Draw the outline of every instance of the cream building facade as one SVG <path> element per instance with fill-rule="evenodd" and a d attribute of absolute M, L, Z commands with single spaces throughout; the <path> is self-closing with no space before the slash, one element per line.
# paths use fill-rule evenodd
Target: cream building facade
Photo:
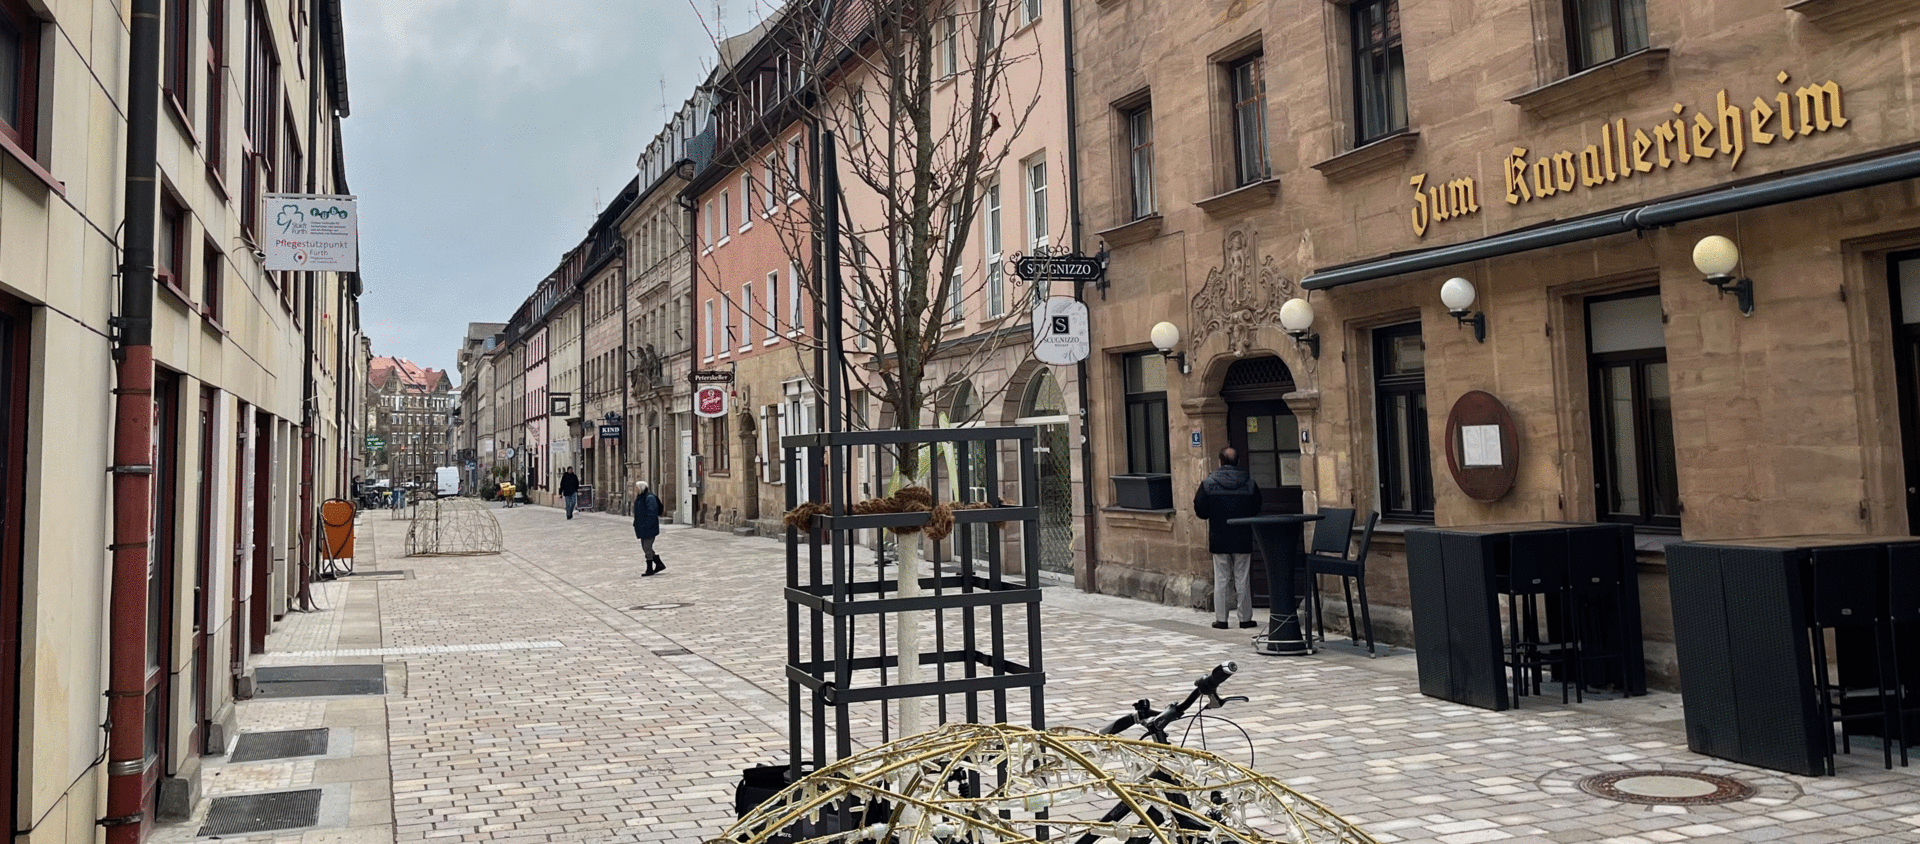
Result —
<path fill-rule="evenodd" d="M 47 3 L 0 2 L 8 67 L 0 125 L 0 461 L 7 491 L 0 507 L 0 754 L 0 806 L 17 840 L 35 842 L 139 841 L 158 824 L 184 819 L 199 795 L 204 756 L 223 752 L 234 735 L 234 700 L 252 693 L 250 655 L 261 652 L 271 624 L 295 605 L 314 564 L 314 511 L 323 498 L 345 497 L 361 437 L 358 387 L 365 375 L 357 302 L 360 279 L 349 273 L 265 271 L 260 252 L 273 221 L 259 207 L 263 193 L 348 194 L 337 128 L 348 107 L 340 12 L 336 2 Z"/>

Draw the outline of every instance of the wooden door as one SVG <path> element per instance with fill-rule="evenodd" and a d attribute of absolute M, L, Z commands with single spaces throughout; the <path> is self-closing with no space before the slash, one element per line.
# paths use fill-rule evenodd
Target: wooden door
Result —
<path fill-rule="evenodd" d="M 26 825 L 17 813 L 15 769 L 20 731 L 18 706 L 22 653 L 23 538 L 25 518 L 27 406 L 27 390 L 30 356 L 28 335 L 32 311 L 10 297 L 0 296 L 0 725 L 6 725 L 0 732 L 0 815 L 14 831 Z"/>
<path fill-rule="evenodd" d="M 178 580 L 177 565 L 179 466 L 179 377 L 173 373 L 156 369 L 153 392 L 151 526 L 149 541 L 144 694 L 145 702 L 142 794 L 146 815 L 143 828 L 150 824 L 157 808 L 157 788 L 165 767 L 161 762 L 170 743 L 170 695 L 169 672 L 172 661 L 173 591 Z"/>
<path fill-rule="evenodd" d="M 218 499 L 215 490 L 215 457 L 217 446 L 214 427 L 217 391 L 209 387 L 202 387 L 199 405 L 199 428 L 200 450 L 197 475 L 198 495 L 198 538 L 192 590 L 191 676 L 189 680 L 193 726 L 186 742 L 195 755 L 216 752 L 206 746 L 207 726 L 211 723 L 212 691 L 210 686 L 214 673 L 211 668 L 208 639 L 214 613 L 212 604 L 216 552 L 214 510 Z"/>

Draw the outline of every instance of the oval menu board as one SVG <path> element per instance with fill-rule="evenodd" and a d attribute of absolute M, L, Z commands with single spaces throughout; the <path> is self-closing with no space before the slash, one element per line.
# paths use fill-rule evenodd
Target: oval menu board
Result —
<path fill-rule="evenodd" d="M 1488 392 L 1476 390 L 1461 395 L 1448 415 L 1445 435 L 1447 464 L 1456 484 L 1468 497 L 1481 502 L 1495 502 L 1511 490 L 1517 476 L 1518 440 L 1512 417 L 1500 401 Z"/>

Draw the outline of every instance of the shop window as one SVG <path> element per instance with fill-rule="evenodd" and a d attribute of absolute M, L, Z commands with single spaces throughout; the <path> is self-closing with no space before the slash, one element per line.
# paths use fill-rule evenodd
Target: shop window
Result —
<path fill-rule="evenodd" d="M 1127 111 L 1125 117 L 1127 132 L 1129 171 L 1132 192 L 1131 197 L 1132 219 L 1138 219 L 1152 215 L 1156 210 L 1153 181 L 1153 129 L 1151 104 L 1147 103 Z"/>
<path fill-rule="evenodd" d="M 1128 473 L 1170 473 L 1168 410 L 1166 383 L 1166 359 L 1157 352 L 1143 352 L 1126 355 L 1123 359 L 1126 421 L 1127 469 Z"/>
<path fill-rule="evenodd" d="M 1356 146 L 1406 129 L 1408 124 L 1406 100 L 1404 59 L 1402 51 L 1398 0 L 1361 0 L 1350 7 L 1356 118 Z"/>
<path fill-rule="evenodd" d="M 1267 154 L 1267 135 L 1265 116 L 1265 93 L 1263 56 L 1259 52 L 1226 64 L 1230 102 L 1232 145 L 1234 160 L 1234 187 L 1244 186 L 1267 179 L 1270 169 Z"/>
<path fill-rule="evenodd" d="M 0 135 L 24 155 L 31 157 L 36 153 L 36 119 L 38 108 L 40 49 L 42 22 L 21 0 L 0 0 Z"/>
<path fill-rule="evenodd" d="M 1589 299 L 1587 305 L 1592 415 L 1594 428 L 1596 507 L 1599 519 L 1653 527 L 1679 528 L 1680 515 L 1668 369 L 1665 355 L 1663 318 L 1657 294 L 1642 292 Z"/>
<path fill-rule="evenodd" d="M 1375 393 L 1377 430 L 1379 435 L 1378 460 L 1379 508 L 1385 518 L 1397 521 L 1432 521 L 1434 514 L 1434 492 L 1428 436 L 1427 394 L 1424 379 L 1424 346 L 1418 322 L 1375 330 L 1374 335 Z"/>
<path fill-rule="evenodd" d="M 1571 72 L 1576 73 L 1648 47 L 1649 43 L 1645 0 L 1567 0 L 1566 11 Z"/>

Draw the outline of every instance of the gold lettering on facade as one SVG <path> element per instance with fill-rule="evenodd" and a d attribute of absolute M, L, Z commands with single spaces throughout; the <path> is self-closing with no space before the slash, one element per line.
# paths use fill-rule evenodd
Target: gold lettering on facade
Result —
<path fill-rule="evenodd" d="M 1527 165 L 1525 161 L 1527 149 L 1523 147 L 1514 147 L 1503 167 L 1506 184 L 1506 202 L 1512 205 L 1531 199 L 1533 195 L 1527 181 Z"/>
<path fill-rule="evenodd" d="M 1425 174 L 1414 175 L 1410 180 L 1410 185 L 1414 188 L 1415 201 L 1412 211 L 1412 225 L 1417 237 L 1423 237 L 1429 227 L 1431 219 L 1431 211 L 1427 194 L 1423 190 L 1426 177 Z"/>
<path fill-rule="evenodd" d="M 1749 115 L 1750 129 L 1749 136 L 1754 143 L 1760 145 L 1770 145 L 1776 137 L 1774 133 L 1766 130 L 1766 126 L 1776 113 L 1764 97 L 1756 97 Z"/>
<path fill-rule="evenodd" d="M 1414 203 L 1411 209 L 1411 220 L 1416 236 L 1423 236 L 1433 222 L 1449 220 L 1479 212 L 1477 181 L 1469 176 L 1449 181 L 1441 186 L 1428 187 L 1426 174 L 1419 174 L 1410 178 L 1409 184 L 1414 189 Z M 1510 172 L 1508 188 L 1510 196 L 1516 188 Z M 1523 180 L 1518 186 L 1523 193 L 1526 188 Z"/>
<path fill-rule="evenodd" d="M 1729 169 L 1736 169 L 1744 152 L 1745 129 L 1740 108 L 1729 105 L 1727 90 L 1723 89 L 1716 94 L 1719 117 L 1718 127 L 1720 139 L 1719 144 L 1720 152 L 1732 155 Z"/>

